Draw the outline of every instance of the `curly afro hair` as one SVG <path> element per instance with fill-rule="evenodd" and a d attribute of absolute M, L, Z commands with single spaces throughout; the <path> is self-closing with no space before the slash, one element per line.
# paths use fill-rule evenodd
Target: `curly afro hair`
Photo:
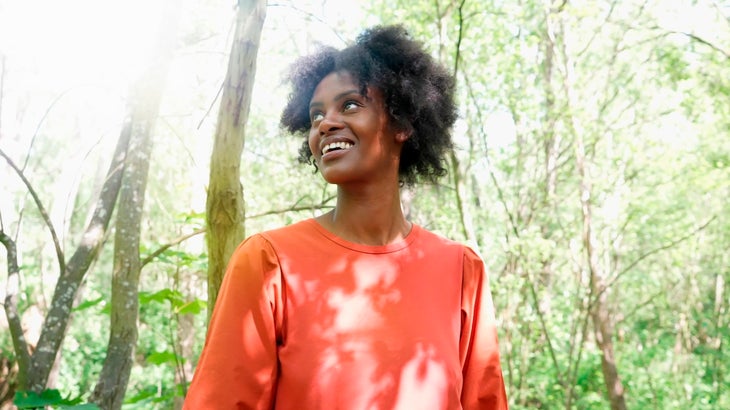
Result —
<path fill-rule="evenodd" d="M 382 92 L 391 123 L 410 134 L 401 151 L 399 174 L 400 182 L 411 186 L 422 179 L 431 183 L 446 174 L 445 157 L 452 147 L 451 129 L 457 117 L 457 111 L 454 99 L 454 78 L 424 50 L 422 44 L 412 39 L 402 26 L 376 26 L 365 31 L 359 35 L 355 44 L 341 50 L 325 47 L 314 54 L 300 58 L 293 64 L 288 79 L 294 88 L 282 113 L 280 123 L 283 128 L 294 135 L 306 137 L 299 151 L 299 160 L 304 163 L 313 163 L 307 137 L 310 127 L 309 104 L 315 89 L 322 79 L 330 73 L 342 71 L 347 72 L 355 78 L 364 94 L 367 87 L 374 87 Z"/>

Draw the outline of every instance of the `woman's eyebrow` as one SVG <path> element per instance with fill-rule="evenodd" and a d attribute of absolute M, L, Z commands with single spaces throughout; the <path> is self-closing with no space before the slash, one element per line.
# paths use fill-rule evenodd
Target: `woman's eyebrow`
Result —
<path fill-rule="evenodd" d="M 361 95 L 360 91 L 357 89 L 350 89 L 352 90 L 345 91 L 336 95 L 333 99 L 333 101 L 337 101 L 342 99 L 353 94 Z M 309 108 L 320 107 L 324 105 L 322 102 L 314 101 L 310 103 Z"/>

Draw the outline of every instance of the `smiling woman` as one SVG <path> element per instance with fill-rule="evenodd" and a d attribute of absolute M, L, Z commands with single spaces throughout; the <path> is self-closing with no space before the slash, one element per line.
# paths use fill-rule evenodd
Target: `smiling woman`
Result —
<path fill-rule="evenodd" d="M 282 116 L 282 126 L 304 139 L 301 151 L 303 161 L 314 163 L 326 181 L 338 187 L 335 210 L 311 219 L 249 237 L 238 248 L 230 262 L 210 324 L 209 333 L 184 406 L 189 409 L 506 409 L 507 403 L 500 363 L 492 299 L 482 261 L 471 249 L 428 231 L 404 218 L 400 203 L 400 186 L 435 179 L 445 173 L 444 158 L 451 146 L 450 130 L 456 118 L 452 78 L 400 27 L 377 27 L 364 32 L 355 44 L 340 51 L 328 48 L 296 62 L 292 76 L 293 91 Z"/>

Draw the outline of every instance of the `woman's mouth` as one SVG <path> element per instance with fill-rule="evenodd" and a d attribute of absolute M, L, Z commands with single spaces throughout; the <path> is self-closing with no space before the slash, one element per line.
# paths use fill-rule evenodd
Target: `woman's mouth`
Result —
<path fill-rule="evenodd" d="M 326 145 L 322 148 L 321 154 L 324 155 L 328 153 L 329 152 L 337 150 L 345 150 L 350 148 L 355 144 L 353 144 L 349 142 L 339 141 L 341 142 L 333 142 Z"/>

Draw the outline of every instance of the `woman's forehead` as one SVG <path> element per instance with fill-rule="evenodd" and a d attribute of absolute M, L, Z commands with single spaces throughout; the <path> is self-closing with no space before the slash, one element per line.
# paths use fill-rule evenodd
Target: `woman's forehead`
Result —
<path fill-rule="evenodd" d="M 348 71 L 340 70 L 342 71 L 333 71 L 324 76 L 317 84 L 312 94 L 317 94 L 317 93 L 330 88 L 354 87 L 359 89 L 360 87 L 356 77 Z"/>
<path fill-rule="evenodd" d="M 371 98 L 383 95 L 376 88 L 367 84 L 361 84 L 357 77 L 349 71 L 345 70 L 341 70 L 331 72 L 326 75 L 318 82 L 313 91 L 309 102 L 317 100 L 323 95 L 330 93 L 335 93 L 345 91 L 354 91 L 366 97 Z"/>

